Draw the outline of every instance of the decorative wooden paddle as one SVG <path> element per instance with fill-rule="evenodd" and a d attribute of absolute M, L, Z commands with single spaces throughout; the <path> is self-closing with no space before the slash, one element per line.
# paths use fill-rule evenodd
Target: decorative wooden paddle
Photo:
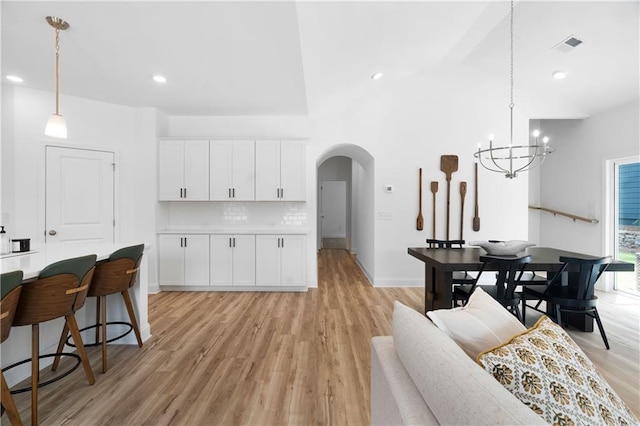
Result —
<path fill-rule="evenodd" d="M 480 229 L 479 206 L 478 201 L 478 163 L 475 163 L 475 212 L 473 220 L 473 231 L 479 231 Z"/>
<path fill-rule="evenodd" d="M 458 170 L 458 155 L 441 155 L 441 171 L 445 172 L 447 184 L 447 205 L 446 228 L 446 239 L 450 241 L 450 186 L 452 173 Z"/>
<path fill-rule="evenodd" d="M 467 187 L 467 183 L 463 181 L 460 184 L 461 205 L 460 224 L 460 240 L 463 240 L 463 236 L 464 210 L 464 205 Z"/>
<path fill-rule="evenodd" d="M 438 182 L 436 181 L 432 181 L 431 184 L 431 188 L 433 203 L 432 214 L 433 218 L 432 233 L 432 238 L 436 240 L 436 194 L 438 191 Z"/>
<path fill-rule="evenodd" d="M 419 212 L 416 223 L 416 227 L 419 231 L 423 230 L 424 223 L 422 213 L 422 168 L 420 168 L 419 171 Z"/>

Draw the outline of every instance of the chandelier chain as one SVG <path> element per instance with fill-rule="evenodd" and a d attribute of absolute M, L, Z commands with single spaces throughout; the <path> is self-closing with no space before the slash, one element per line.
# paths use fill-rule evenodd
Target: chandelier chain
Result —
<path fill-rule="evenodd" d="M 514 104 L 513 96 L 514 88 L 514 2 L 515 1 L 511 0 L 510 5 L 511 6 L 510 11 L 510 108 L 513 108 Z"/>

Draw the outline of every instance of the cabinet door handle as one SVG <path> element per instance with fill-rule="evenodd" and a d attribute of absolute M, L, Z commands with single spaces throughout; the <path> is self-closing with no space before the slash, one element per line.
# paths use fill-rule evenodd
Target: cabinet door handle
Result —
<path fill-rule="evenodd" d="M 228 198 L 231 198 L 231 188 L 228 188 Z"/>
<path fill-rule="evenodd" d="M 284 238 L 281 239 L 282 241 L 281 247 L 284 248 Z"/>
<path fill-rule="evenodd" d="M 284 197 L 284 190 L 282 187 L 280 190 L 280 198 L 283 199 Z"/>
<path fill-rule="evenodd" d="M 233 239 L 229 238 L 229 248 L 233 247 L 232 246 L 232 241 L 231 240 Z"/>
<path fill-rule="evenodd" d="M 236 240 L 234 236 L 233 238 L 233 248 L 237 247 L 236 246 Z"/>
<path fill-rule="evenodd" d="M 187 196 L 187 188 L 184 188 L 184 197 L 186 200 Z M 186 238 L 185 239 L 186 241 Z"/>
<path fill-rule="evenodd" d="M 180 247 L 183 247 L 183 239 L 181 236 L 180 241 Z"/>
<path fill-rule="evenodd" d="M 277 239 L 278 248 L 280 248 L 280 238 Z"/>
<path fill-rule="evenodd" d="M 183 198 L 183 188 L 180 188 L 180 198 Z"/>
<path fill-rule="evenodd" d="M 185 237 L 184 240 L 184 247 L 187 247 L 187 237 Z"/>
<path fill-rule="evenodd" d="M 235 198 L 235 188 L 233 188 L 232 191 L 232 198 Z"/>

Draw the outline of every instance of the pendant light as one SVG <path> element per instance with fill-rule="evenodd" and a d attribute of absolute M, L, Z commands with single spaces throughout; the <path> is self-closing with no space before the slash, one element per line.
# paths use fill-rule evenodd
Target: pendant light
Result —
<path fill-rule="evenodd" d="M 64 139 L 67 139 L 67 129 L 66 122 L 60 113 L 59 102 L 59 64 L 60 48 L 59 43 L 61 30 L 65 30 L 69 28 L 69 24 L 62 19 L 57 17 L 47 16 L 46 20 L 55 30 L 55 82 L 56 98 L 55 113 L 51 115 L 46 125 L 45 134 L 47 136 Z"/>
<path fill-rule="evenodd" d="M 510 0 L 510 102 L 509 106 L 510 112 L 510 133 L 509 144 L 505 146 L 493 146 L 493 136 L 489 136 L 489 148 L 482 148 L 480 143 L 474 156 L 485 169 L 504 174 L 506 178 L 512 179 L 516 177 L 519 172 L 524 172 L 542 164 L 548 154 L 555 152 L 554 148 L 548 145 L 549 137 L 544 137 L 539 140 L 540 133 L 537 129 L 533 133 L 534 140 L 533 143 L 526 143 L 514 144 L 513 134 L 514 130 L 513 120 L 514 98 L 513 94 L 514 89 L 514 1 Z"/>

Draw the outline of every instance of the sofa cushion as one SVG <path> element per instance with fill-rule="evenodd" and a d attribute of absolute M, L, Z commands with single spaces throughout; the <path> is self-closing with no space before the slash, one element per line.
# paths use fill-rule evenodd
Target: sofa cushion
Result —
<path fill-rule="evenodd" d="M 504 388 L 464 353 L 461 348 L 420 313 L 396 301 L 393 314 L 393 337 L 397 354 L 423 398 L 437 419 L 442 424 L 544 424 L 543 420 Z"/>
<path fill-rule="evenodd" d="M 638 424 L 639 422 L 624 403 L 597 371 L 593 364 L 566 332 L 547 317 L 543 316 L 532 328 L 498 347 L 479 355 L 478 363 L 494 376 L 496 380 L 547 421 L 556 424 Z"/>
<path fill-rule="evenodd" d="M 464 307 L 449 309 L 442 309 L 428 312 L 427 315 L 437 327 L 449 335 L 474 361 L 479 354 L 505 342 L 517 334 L 526 331 L 526 327 L 519 322 L 507 309 L 480 288 L 477 287 Z"/>

